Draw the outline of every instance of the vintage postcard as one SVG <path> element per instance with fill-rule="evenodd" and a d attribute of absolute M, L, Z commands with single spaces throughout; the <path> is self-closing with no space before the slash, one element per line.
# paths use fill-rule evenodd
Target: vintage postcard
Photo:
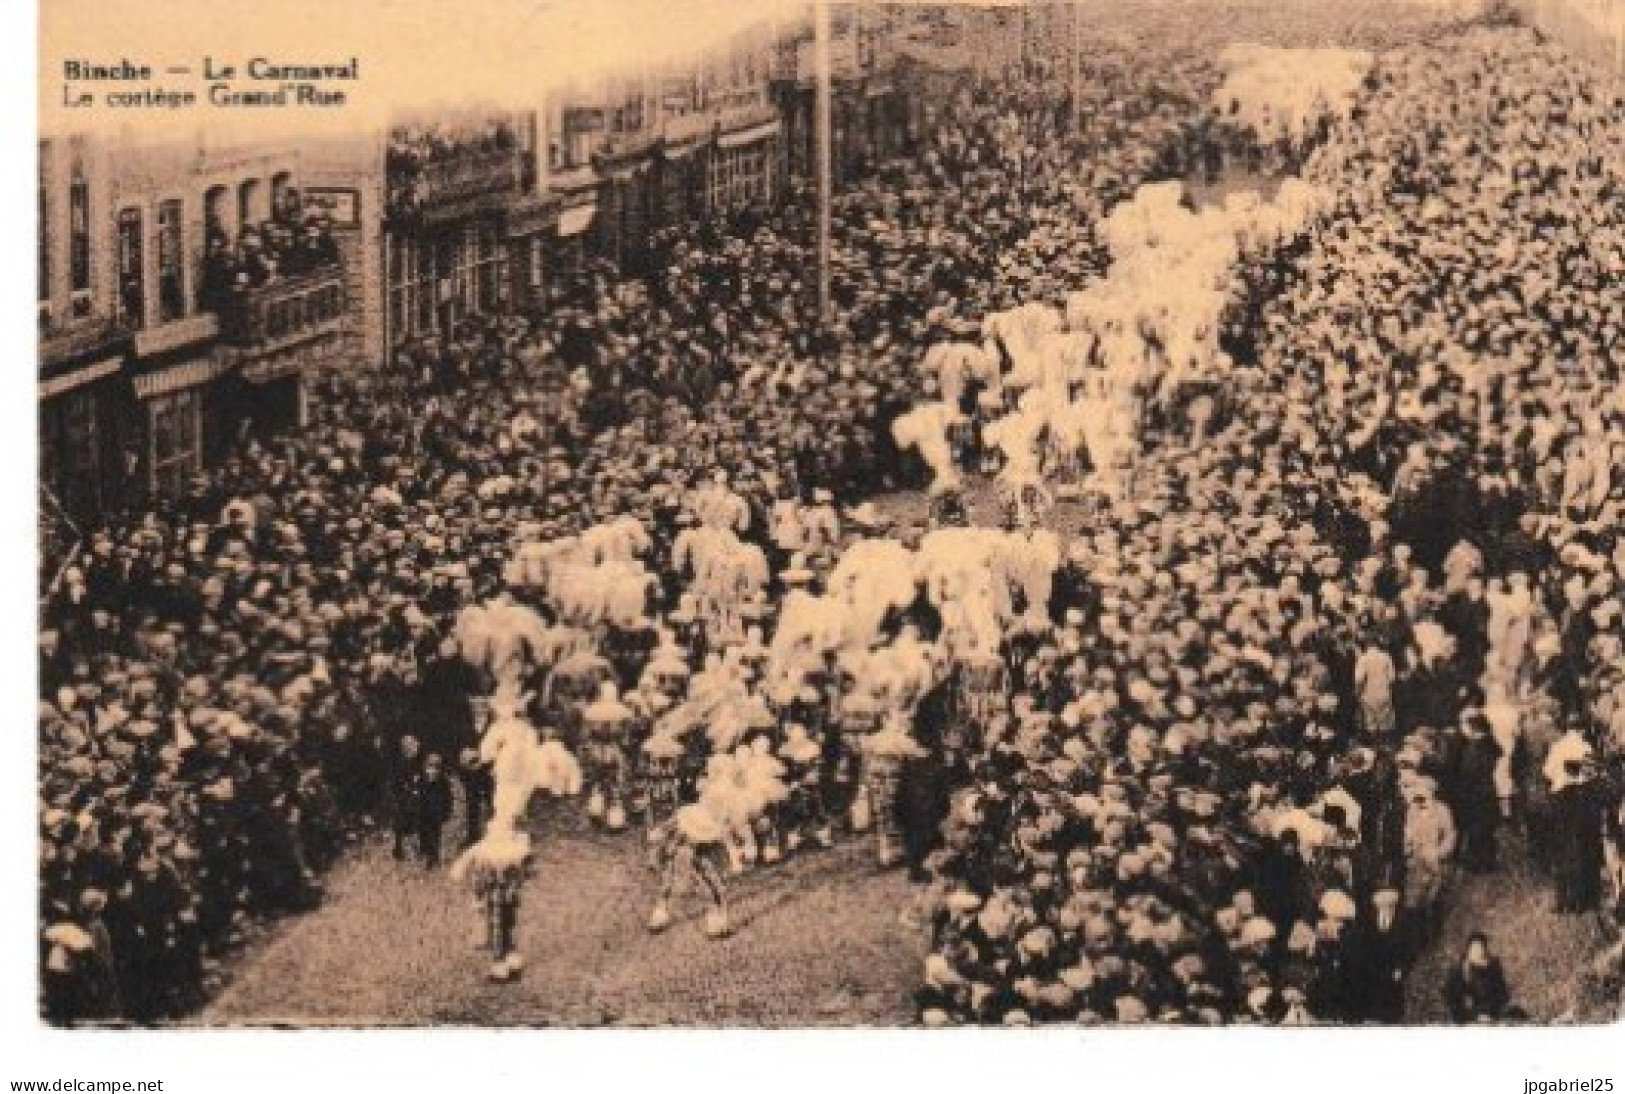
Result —
<path fill-rule="evenodd" d="M 38 147 L 38 1017 L 50 1027 L 852 1027 L 1557 1025 L 1620 1019 L 1625 682 L 1625 4 L 1617 0 L 1115 0 L 1014 3 L 434 0 L 41 0 Z"/>

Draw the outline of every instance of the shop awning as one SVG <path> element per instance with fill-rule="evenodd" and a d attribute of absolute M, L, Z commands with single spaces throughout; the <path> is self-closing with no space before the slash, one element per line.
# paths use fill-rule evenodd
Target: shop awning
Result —
<path fill-rule="evenodd" d="M 222 362 L 211 357 L 186 362 L 134 378 L 134 387 L 137 395 L 141 400 L 202 385 L 217 377 L 226 368 Z"/>
<path fill-rule="evenodd" d="M 688 156 L 698 151 L 705 146 L 703 136 L 696 135 L 668 143 L 663 148 L 663 155 L 668 160 L 680 159 Z"/>
<path fill-rule="evenodd" d="M 758 142 L 775 136 L 780 132 L 781 124 L 777 118 L 733 133 L 726 133 L 719 136 L 718 141 L 719 146 L 725 149 L 731 149 Z"/>
<path fill-rule="evenodd" d="M 40 382 L 38 386 L 38 396 L 40 401 L 44 401 L 117 372 L 122 367 L 123 361 L 122 355 L 94 363 Z"/>
<path fill-rule="evenodd" d="M 596 205 L 589 204 L 563 210 L 559 216 L 557 233 L 560 238 L 572 236 L 582 233 L 591 225 L 596 215 Z"/>

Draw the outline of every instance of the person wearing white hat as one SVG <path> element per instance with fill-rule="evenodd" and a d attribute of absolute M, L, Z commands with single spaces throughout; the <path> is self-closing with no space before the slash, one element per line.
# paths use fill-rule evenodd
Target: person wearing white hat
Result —
<path fill-rule="evenodd" d="M 1457 830 L 1449 807 L 1437 799 L 1428 779 L 1423 779 L 1410 791 L 1405 819 L 1404 836 L 1406 876 L 1405 906 L 1417 918 L 1419 934 L 1430 938 L 1436 929 L 1440 901 L 1457 844 Z"/>
<path fill-rule="evenodd" d="M 1551 864 L 1556 886 L 1554 909 L 1560 915 L 1594 912 L 1601 905 L 1604 862 L 1604 788 L 1597 761 L 1589 745 L 1572 732 L 1552 746 L 1545 767 L 1549 778 L 1553 778 L 1548 821 L 1544 827 L 1545 857 Z"/>
<path fill-rule="evenodd" d="M 1362 911 L 1347 942 L 1348 959 L 1353 973 L 1347 1015 L 1352 1021 L 1398 1024 L 1404 1021 L 1406 998 L 1406 978 L 1417 949 L 1412 916 L 1404 906 L 1401 892 L 1393 887 L 1376 890 Z"/>
<path fill-rule="evenodd" d="M 1355 661 L 1354 682 L 1358 696 L 1362 728 L 1371 738 L 1379 740 L 1387 737 L 1395 729 L 1394 687 L 1398 673 L 1393 658 L 1380 642 L 1369 642 Z"/>

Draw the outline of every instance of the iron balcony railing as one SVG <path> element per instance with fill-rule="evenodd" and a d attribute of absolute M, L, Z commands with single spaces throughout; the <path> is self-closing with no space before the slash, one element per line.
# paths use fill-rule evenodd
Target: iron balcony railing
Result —
<path fill-rule="evenodd" d="M 290 278 L 273 281 L 260 287 L 236 292 L 225 302 L 220 315 L 222 343 L 235 348 L 266 351 L 283 348 L 339 329 L 344 316 L 345 296 L 342 265 L 335 265 Z"/>

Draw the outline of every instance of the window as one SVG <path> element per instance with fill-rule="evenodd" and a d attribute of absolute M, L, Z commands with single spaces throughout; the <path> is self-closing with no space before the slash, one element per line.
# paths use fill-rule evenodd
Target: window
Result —
<path fill-rule="evenodd" d="M 390 329 L 392 338 L 397 342 L 405 340 L 415 332 L 415 306 L 420 288 L 416 279 L 416 252 L 402 237 L 391 234 L 388 251 L 389 261 L 388 281 L 390 289 Z"/>
<path fill-rule="evenodd" d="M 466 224 L 460 234 L 449 233 L 439 242 L 436 260 L 438 273 L 447 287 L 443 301 L 454 301 L 455 307 L 442 310 L 442 331 L 446 330 L 469 310 L 477 306 L 473 293 L 477 233 L 474 226 Z"/>
<path fill-rule="evenodd" d="M 240 184 L 238 190 L 238 220 L 240 231 L 258 227 L 265 218 L 259 207 L 260 184 L 258 179 L 247 179 Z"/>
<path fill-rule="evenodd" d="M 439 300 L 440 284 L 434 264 L 432 253 L 418 249 L 415 254 L 418 267 L 417 271 L 415 300 L 416 304 L 416 323 L 413 332 L 420 334 L 432 331 L 435 325 L 435 308 Z"/>
<path fill-rule="evenodd" d="M 475 306 L 482 311 L 490 311 L 506 299 L 508 269 L 506 248 L 493 228 L 482 226 L 477 231 L 477 250 L 471 253 L 475 266 L 473 279 L 476 291 Z"/>
<path fill-rule="evenodd" d="M 204 223 L 206 239 L 216 238 L 230 242 L 232 237 L 227 220 L 229 190 L 225 185 L 215 185 L 207 191 L 204 198 Z"/>
<path fill-rule="evenodd" d="M 719 214 L 724 208 L 726 191 L 726 166 L 729 153 L 720 149 L 712 159 L 709 181 L 709 206 L 713 214 Z"/>
<path fill-rule="evenodd" d="M 465 243 L 469 269 L 465 279 L 465 299 L 469 301 L 471 310 L 482 311 L 490 307 L 494 302 L 495 285 L 492 280 L 493 267 L 490 259 L 494 242 L 486 227 L 468 230 Z"/>
<path fill-rule="evenodd" d="M 274 175 L 271 181 L 271 203 L 273 216 L 289 220 L 297 220 L 298 209 L 290 203 L 293 189 L 291 172 L 283 171 Z"/>
<path fill-rule="evenodd" d="M 90 204 L 90 185 L 86 176 L 82 145 L 75 143 L 69 192 L 69 260 L 74 314 L 75 318 L 89 316 L 91 309 Z"/>
<path fill-rule="evenodd" d="M 200 400 L 194 389 L 155 399 L 150 405 L 151 448 L 151 484 L 154 491 L 161 494 L 172 495 L 183 492 L 191 478 L 201 469 L 200 418 Z"/>
<path fill-rule="evenodd" d="M 566 152 L 566 160 L 563 166 L 570 168 L 578 167 L 590 161 L 593 133 L 584 131 L 571 135 Z"/>
<path fill-rule="evenodd" d="M 38 300 L 46 306 L 51 298 L 51 276 L 52 272 L 49 224 L 49 179 L 48 162 L 51 146 L 49 142 L 41 141 L 39 145 L 38 212 Z"/>
<path fill-rule="evenodd" d="M 157 248 L 159 287 L 159 322 L 173 322 L 184 317 L 185 305 L 183 239 L 183 203 L 179 200 L 167 200 L 159 203 L 157 218 Z"/>
<path fill-rule="evenodd" d="M 131 330 L 141 330 L 145 325 L 145 298 L 142 215 L 139 209 L 129 208 L 120 212 L 118 219 L 118 266 L 119 314 L 121 322 Z"/>

